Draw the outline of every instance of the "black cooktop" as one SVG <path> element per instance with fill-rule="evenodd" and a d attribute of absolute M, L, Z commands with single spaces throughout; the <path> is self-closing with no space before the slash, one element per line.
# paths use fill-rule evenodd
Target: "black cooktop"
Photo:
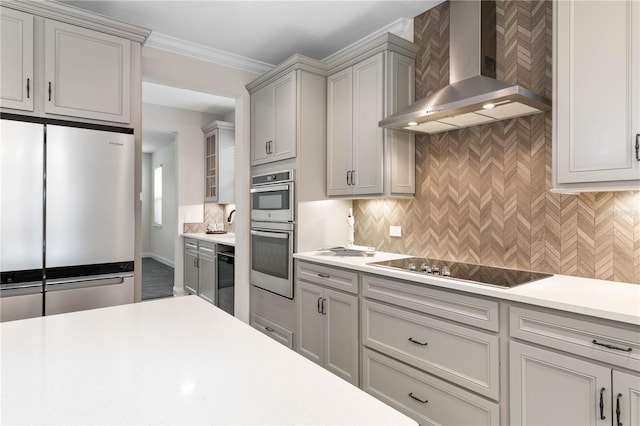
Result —
<path fill-rule="evenodd" d="M 412 257 L 403 259 L 368 263 L 372 265 L 414 272 L 418 274 L 431 275 L 505 288 L 510 288 L 522 284 L 553 276 L 550 274 L 494 267 L 425 258 Z"/>

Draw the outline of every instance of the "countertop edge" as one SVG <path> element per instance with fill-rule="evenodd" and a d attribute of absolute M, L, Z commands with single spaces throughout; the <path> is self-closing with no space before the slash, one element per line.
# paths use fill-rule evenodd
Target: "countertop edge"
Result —
<path fill-rule="evenodd" d="M 205 241 L 213 242 L 217 244 L 223 244 L 235 247 L 235 233 L 216 234 L 196 233 L 181 233 L 180 236 L 184 238 L 191 238 L 200 240 Z"/>
<path fill-rule="evenodd" d="M 354 270 L 361 272 L 452 290 L 489 297 L 502 300 L 526 304 L 604 319 L 633 325 L 640 326 L 640 284 L 609 281 L 563 275 L 557 275 L 508 289 L 494 287 L 426 275 L 422 276 L 413 272 L 396 270 L 369 265 L 368 263 L 386 260 L 406 258 L 411 256 L 392 253 L 380 252 L 366 256 L 340 256 L 324 251 L 295 253 L 293 258 L 301 260 Z M 593 292 L 593 297 L 588 296 Z"/>

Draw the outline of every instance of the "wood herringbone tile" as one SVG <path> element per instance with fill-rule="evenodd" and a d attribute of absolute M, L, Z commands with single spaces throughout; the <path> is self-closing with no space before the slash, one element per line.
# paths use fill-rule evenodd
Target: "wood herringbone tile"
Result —
<path fill-rule="evenodd" d="M 414 200 L 354 201 L 356 220 L 356 243 L 375 246 L 380 250 L 401 252 L 421 256 L 621 281 L 640 283 L 640 191 L 613 193 L 588 193 L 579 196 L 552 194 L 552 114 L 549 112 L 435 135 L 416 136 L 416 195 Z M 521 85 L 550 98 L 552 86 L 552 6 L 549 0 L 517 1 L 497 0 L 498 31 L 497 72 L 499 78 Z M 414 20 L 415 41 L 420 47 L 416 69 L 416 93 L 419 98 L 446 85 L 449 77 L 448 51 L 449 5 L 445 2 Z M 389 238 L 389 225 L 402 225 L 403 238 Z"/>

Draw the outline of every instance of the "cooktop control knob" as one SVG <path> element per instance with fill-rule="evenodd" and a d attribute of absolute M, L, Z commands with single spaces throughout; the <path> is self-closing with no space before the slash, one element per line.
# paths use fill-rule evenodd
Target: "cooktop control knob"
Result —
<path fill-rule="evenodd" d="M 414 263 L 409 263 L 408 265 L 408 269 L 411 271 L 416 271 L 416 267 Z"/>
<path fill-rule="evenodd" d="M 428 265 L 424 263 L 422 263 L 420 267 L 420 269 L 423 273 L 430 274 L 431 274 L 431 267 Z"/>
<path fill-rule="evenodd" d="M 442 266 L 441 272 L 441 276 L 449 276 L 451 275 L 450 270 L 451 269 L 447 266 Z"/>
<path fill-rule="evenodd" d="M 432 267 L 432 273 L 435 275 L 439 275 L 440 270 L 438 266 L 434 265 Z"/>

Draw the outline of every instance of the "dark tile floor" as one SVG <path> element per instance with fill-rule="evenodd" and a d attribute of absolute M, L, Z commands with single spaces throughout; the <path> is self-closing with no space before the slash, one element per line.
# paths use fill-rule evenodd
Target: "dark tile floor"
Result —
<path fill-rule="evenodd" d="M 174 274 L 174 268 L 168 266 L 149 257 L 142 258 L 142 300 L 146 300 L 173 296 Z"/>

